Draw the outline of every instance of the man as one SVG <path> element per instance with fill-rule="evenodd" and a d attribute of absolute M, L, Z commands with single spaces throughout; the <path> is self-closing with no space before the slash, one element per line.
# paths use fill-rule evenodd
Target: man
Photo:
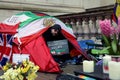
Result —
<path fill-rule="evenodd" d="M 66 38 L 62 35 L 61 30 L 61 26 L 58 24 L 56 24 L 52 26 L 43 34 L 43 36 L 46 42 L 48 41 L 61 40 Z"/>
<path fill-rule="evenodd" d="M 61 29 L 60 25 L 57 24 L 51 27 L 51 32 L 52 36 L 58 36 L 56 35 L 60 34 Z"/>
<path fill-rule="evenodd" d="M 61 30 L 62 30 L 60 25 L 58 24 L 56 24 L 52 26 L 43 34 L 44 40 L 45 38 L 46 43 L 46 45 L 48 41 L 52 41 L 61 40 L 65 39 L 65 38 L 61 32 Z M 60 67 L 62 67 L 66 64 L 65 63 L 64 64 L 65 60 L 70 58 L 70 55 L 69 54 L 65 54 L 63 55 L 52 55 L 55 61 L 61 64 Z M 63 64 L 62 65 L 62 63 L 63 63 Z"/>

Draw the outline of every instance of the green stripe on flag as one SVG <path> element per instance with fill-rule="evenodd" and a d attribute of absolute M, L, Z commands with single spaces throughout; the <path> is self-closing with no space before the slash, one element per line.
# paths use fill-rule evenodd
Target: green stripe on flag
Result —
<path fill-rule="evenodd" d="M 20 23 L 19 28 L 21 28 L 25 26 L 31 22 L 32 22 L 43 17 L 39 16 L 38 16 L 33 13 L 29 11 L 25 11 L 27 12 L 24 12 L 16 14 L 16 15 L 20 16 L 18 15 L 25 15 L 31 18 L 29 18 L 29 19 L 25 21 Z"/>

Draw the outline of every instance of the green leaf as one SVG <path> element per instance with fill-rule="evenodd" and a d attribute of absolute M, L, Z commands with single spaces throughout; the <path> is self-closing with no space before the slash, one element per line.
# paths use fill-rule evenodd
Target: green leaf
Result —
<path fill-rule="evenodd" d="M 108 39 L 105 35 L 102 35 L 103 38 L 105 42 L 106 46 L 110 46 L 110 43 Z"/>
<path fill-rule="evenodd" d="M 117 42 L 114 38 L 111 44 L 112 49 L 114 53 L 115 55 L 117 51 Z"/>
<path fill-rule="evenodd" d="M 101 53 L 109 54 L 109 52 L 110 46 L 107 47 L 102 49 L 100 52 Z"/>

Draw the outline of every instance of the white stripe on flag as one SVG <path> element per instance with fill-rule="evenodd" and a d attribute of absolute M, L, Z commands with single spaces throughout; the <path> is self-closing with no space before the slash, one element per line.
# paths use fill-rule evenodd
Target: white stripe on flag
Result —
<path fill-rule="evenodd" d="M 16 37 L 19 37 L 20 38 L 28 36 L 34 34 L 43 29 L 46 28 L 43 24 L 43 22 L 45 18 L 41 18 L 43 19 L 39 19 L 32 22 L 28 24 L 28 25 L 18 29 L 18 34 L 17 32 Z M 74 33 L 73 35 L 73 30 L 65 25 L 64 23 L 59 20 L 55 18 L 53 18 L 55 21 L 55 23 L 60 25 L 62 29 L 63 29 L 69 33 L 73 36 L 75 37 Z M 48 18 L 49 18 L 49 17 L 48 16 Z"/>
<path fill-rule="evenodd" d="M 18 29 L 18 33 L 15 35 L 20 38 L 23 37 L 31 35 L 43 29 L 44 28 L 45 28 L 43 24 L 43 20 L 45 19 L 40 19 L 36 20 L 32 22 L 26 26 L 23 27 Z"/>
<path fill-rule="evenodd" d="M 15 25 L 19 23 L 19 22 L 23 22 L 29 19 L 30 19 L 30 17 L 24 14 L 22 15 L 14 15 L 9 18 L 8 18 L 1 23 L 3 23 L 9 25 Z"/>

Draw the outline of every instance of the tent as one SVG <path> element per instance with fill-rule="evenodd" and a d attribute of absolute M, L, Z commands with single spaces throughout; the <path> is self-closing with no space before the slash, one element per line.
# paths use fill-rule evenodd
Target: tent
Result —
<path fill-rule="evenodd" d="M 47 31 L 50 26 L 54 24 L 58 24 L 60 25 L 62 29 L 61 33 L 65 35 L 63 36 L 71 43 L 74 48 L 75 51 L 77 51 L 77 54 L 73 53 L 71 54 L 74 56 L 81 54 L 87 59 L 89 59 L 86 53 L 82 51 L 82 50 L 78 44 L 78 43 L 74 34 L 73 33 L 72 29 L 68 26 L 66 26 L 63 22 L 56 18 L 48 15 L 42 14 L 37 14 L 27 11 L 25 12 L 23 12 L 13 15 L 10 17 L 6 19 L 2 22 L 0 24 L 0 54 L 1 52 L 0 59 L 0 65 L 3 66 L 8 61 L 12 59 L 13 54 L 18 54 L 16 53 L 23 54 L 29 54 L 30 56 L 30 60 L 34 62 L 34 63 L 40 67 L 40 71 L 45 72 L 60 72 L 60 70 L 59 65 L 55 62 L 50 53 L 50 49 L 49 48 L 46 44 L 44 39 L 42 35 L 45 31 Z"/>

